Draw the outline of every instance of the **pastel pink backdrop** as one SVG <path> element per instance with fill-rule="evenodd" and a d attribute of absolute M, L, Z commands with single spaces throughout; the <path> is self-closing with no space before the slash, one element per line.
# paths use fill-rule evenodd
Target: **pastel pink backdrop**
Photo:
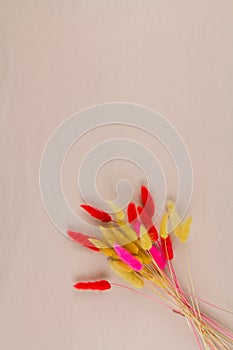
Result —
<path fill-rule="evenodd" d="M 195 340 L 183 318 L 169 312 L 162 307 L 124 290 L 116 289 L 104 294 L 79 295 L 71 286 L 78 279 L 104 276 L 117 280 L 108 270 L 104 258 L 77 247 L 57 231 L 50 221 L 42 205 L 38 182 L 39 162 L 44 145 L 52 132 L 64 119 L 81 109 L 96 104 L 113 101 L 123 101 L 141 104 L 155 109 L 170 120 L 182 135 L 189 149 L 194 167 L 195 185 L 190 211 L 194 218 L 191 236 L 188 244 L 195 287 L 198 295 L 224 307 L 233 309 L 232 287 L 233 245 L 232 222 L 233 204 L 232 200 L 233 152 L 232 123 L 233 53 L 232 1 L 185 1 L 138 1 L 124 0 L 50 1 L 2 0 L 0 30 L 0 112 L 1 124 L 0 147 L 1 152 L 0 197 L 1 238 L 0 255 L 1 288 L 0 295 L 0 345 L 2 349 L 48 350 L 81 349 L 109 350 L 122 349 L 196 349 Z M 109 127 L 87 135 L 72 148 L 64 168 L 64 188 L 73 208 L 79 213 L 80 194 L 74 190 L 77 166 L 85 154 L 96 143 L 115 136 L 131 137 L 144 143 L 162 162 L 167 175 L 169 195 L 177 194 L 177 182 L 175 170 L 162 146 L 143 132 L 125 127 Z M 131 164 L 119 161 L 102 170 L 98 178 L 98 188 L 104 198 L 114 198 L 116 180 L 126 175 L 136 184 L 143 180 L 142 174 Z M 212 314 L 225 323 L 233 326 L 231 317 L 213 310 Z M 182 254 L 178 246 L 177 266 L 182 263 Z M 185 271 L 179 267 L 181 276 L 185 279 Z"/>

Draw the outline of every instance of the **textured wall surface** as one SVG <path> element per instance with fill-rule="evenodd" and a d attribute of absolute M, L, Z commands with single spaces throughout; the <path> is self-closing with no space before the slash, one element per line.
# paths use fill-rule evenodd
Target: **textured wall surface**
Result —
<path fill-rule="evenodd" d="M 0 136 L 1 167 L 0 178 L 0 276 L 1 280 L 0 301 L 0 348 L 7 350 L 64 350 L 167 349 L 196 349 L 195 339 L 182 318 L 128 291 L 117 289 L 105 294 L 79 295 L 72 288 L 72 283 L 78 279 L 106 275 L 111 279 L 115 279 L 107 269 L 104 259 L 75 245 L 58 232 L 47 216 L 41 201 L 38 177 L 40 159 L 44 145 L 52 132 L 64 119 L 82 108 L 110 101 L 128 101 L 154 108 L 176 126 L 188 146 L 192 159 L 195 178 L 194 191 L 190 209 L 194 219 L 189 249 L 193 277 L 197 295 L 233 310 L 232 285 L 232 225 L 233 204 L 232 200 L 233 114 L 233 45 L 233 3 L 229 0 L 182 0 L 178 1 L 156 0 L 98 0 L 57 0 L 28 1 L 0 0 L 0 119 L 1 123 Z M 73 208 L 77 211 L 81 199 L 78 190 L 74 191 L 77 167 L 88 149 L 108 137 L 130 137 L 142 142 L 163 161 L 167 173 L 170 194 L 176 191 L 176 179 L 171 175 L 174 170 L 159 146 L 147 135 L 133 129 L 108 127 L 108 131 L 100 129 L 80 140 L 80 144 L 73 147 L 64 168 L 64 187 Z M 141 175 L 135 170 L 134 178 L 132 164 L 109 165 L 99 174 L 98 187 L 105 198 L 114 198 L 115 183 L 122 174 L 130 175 L 136 185 Z M 212 314 L 233 327 L 232 318 L 213 310 Z M 182 252 L 178 252 L 177 262 L 182 262 Z M 181 267 L 181 276 L 186 274 Z"/>

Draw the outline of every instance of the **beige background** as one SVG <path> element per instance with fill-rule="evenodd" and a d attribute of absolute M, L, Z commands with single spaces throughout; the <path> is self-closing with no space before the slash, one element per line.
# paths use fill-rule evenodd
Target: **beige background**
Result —
<path fill-rule="evenodd" d="M 0 302 L 0 347 L 7 350 L 22 349 L 29 350 L 99 349 L 196 349 L 195 341 L 183 319 L 125 290 L 115 289 L 105 294 L 80 295 L 72 289 L 72 283 L 78 279 L 106 275 L 113 280 L 102 258 L 76 246 L 59 233 L 51 223 L 42 205 L 38 185 L 38 171 L 41 154 L 47 139 L 60 122 L 77 111 L 94 104 L 112 101 L 124 101 L 138 103 L 155 109 L 170 120 L 181 133 L 191 153 L 195 176 L 195 186 L 190 211 L 195 219 L 189 244 L 189 251 L 197 295 L 233 310 L 232 285 L 232 214 L 233 210 L 232 193 L 232 165 L 233 59 L 233 1 L 199 0 L 170 1 L 106 0 L 93 1 L 58 0 L 27 1 L 1 0 L 0 59 L 0 107 L 1 129 L 0 141 L 1 159 L 0 187 L 1 199 L 0 216 L 1 220 L 0 273 L 1 279 Z M 87 150 L 98 141 L 106 139 L 106 130 L 89 135 L 73 148 L 65 168 L 64 182 L 68 197 L 76 211 L 81 199 L 78 192 L 72 189 L 75 179 L 73 160 L 80 161 Z M 177 181 L 172 175 L 172 167 L 157 144 L 146 136 L 124 128 L 109 131 L 110 135 L 129 136 L 146 143 L 157 156 L 161 156 L 168 178 L 169 194 L 175 194 Z M 122 168 L 112 165 L 103 170 L 98 181 L 100 191 L 105 198 L 115 197 L 114 179 L 132 173 L 129 166 L 122 164 Z M 232 318 L 213 310 L 211 314 L 233 327 Z M 177 247 L 177 262 L 182 262 L 182 253 Z M 142 181 L 142 174 L 136 173 L 135 182 Z M 113 173 L 110 184 L 105 184 Z"/>

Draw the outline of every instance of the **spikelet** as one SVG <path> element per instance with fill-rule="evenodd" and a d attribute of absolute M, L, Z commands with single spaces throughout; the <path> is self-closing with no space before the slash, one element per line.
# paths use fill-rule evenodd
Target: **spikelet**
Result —
<path fill-rule="evenodd" d="M 131 254 L 136 255 L 137 255 L 139 250 L 137 246 L 135 245 L 137 244 L 131 243 L 128 244 L 123 246 L 126 250 L 128 250 Z"/>
<path fill-rule="evenodd" d="M 187 241 L 189 234 L 192 221 L 192 217 L 189 217 L 185 222 L 181 223 L 180 224 L 181 220 L 179 214 L 175 206 L 175 204 L 172 200 L 168 200 L 167 203 L 167 209 L 173 230 L 174 230 L 174 234 L 177 236 L 181 243 L 185 243 Z"/>
<path fill-rule="evenodd" d="M 141 223 L 137 218 L 132 224 L 134 230 L 137 234 L 138 238 L 140 235 L 140 229 Z"/>
<path fill-rule="evenodd" d="M 149 255 L 143 250 L 141 250 L 143 249 L 139 250 L 137 257 L 139 259 L 143 262 L 142 263 L 147 265 L 151 263 L 151 259 Z"/>
<path fill-rule="evenodd" d="M 154 260 L 158 267 L 162 270 L 164 270 L 164 267 L 165 269 L 167 263 L 165 258 L 164 257 L 163 253 L 155 246 L 153 245 L 150 250 L 150 254 L 151 254 Z"/>
<path fill-rule="evenodd" d="M 103 228 L 105 227 L 100 226 L 101 231 L 103 234 L 105 238 L 111 247 L 113 247 L 115 243 L 117 243 L 126 248 L 129 252 L 133 254 L 137 254 L 138 252 L 138 248 L 136 245 L 136 244 L 130 242 L 130 239 L 129 239 L 121 232 L 112 226 L 108 228 Z"/>
<path fill-rule="evenodd" d="M 155 210 L 155 206 L 153 198 L 146 186 L 141 186 L 141 196 L 143 205 L 145 209 L 151 218 L 152 217 L 153 217 Z"/>
<path fill-rule="evenodd" d="M 157 228 L 153 225 L 148 231 L 148 233 L 152 241 L 155 242 L 158 240 L 159 236 Z"/>
<path fill-rule="evenodd" d="M 107 213 L 103 211 L 88 205 L 83 204 L 81 205 L 80 205 L 83 209 L 89 213 L 90 215 L 96 219 L 100 220 L 104 222 L 108 222 L 112 221 L 112 220 L 111 216 Z"/>
<path fill-rule="evenodd" d="M 137 233 L 134 231 L 132 229 L 125 221 L 121 221 L 120 225 L 119 223 L 118 223 L 120 230 L 115 229 L 115 232 L 117 232 L 117 235 L 120 236 L 120 234 L 121 231 L 125 234 L 121 237 L 127 237 L 127 243 L 129 242 L 133 242 L 137 240 L 138 238 Z"/>
<path fill-rule="evenodd" d="M 98 239 L 94 238 L 89 238 L 89 240 L 92 244 L 93 243 L 94 246 L 100 249 L 103 249 L 108 248 L 108 245 L 104 242 Z"/>
<path fill-rule="evenodd" d="M 133 242 L 137 240 L 138 238 L 137 233 L 128 226 L 126 222 L 123 222 L 125 223 L 121 225 L 120 228 L 124 233 L 126 235 L 130 242 Z"/>
<path fill-rule="evenodd" d="M 181 243 L 185 243 L 187 241 L 190 231 L 192 221 L 192 217 L 191 216 L 187 218 L 187 220 L 180 225 L 178 227 L 174 232 L 175 234 L 179 239 Z"/>
<path fill-rule="evenodd" d="M 152 242 L 145 227 L 142 225 L 141 224 L 140 231 L 140 243 L 141 247 L 145 250 L 150 250 L 152 246 Z"/>
<path fill-rule="evenodd" d="M 169 217 L 173 230 L 178 226 L 181 220 L 177 210 L 176 209 L 174 201 L 170 200 L 168 200 L 166 206 L 167 206 L 167 210 Z"/>
<path fill-rule="evenodd" d="M 110 257 L 114 259 L 118 259 L 118 256 L 113 248 L 101 248 L 100 251 L 101 253 L 108 257 Z"/>
<path fill-rule="evenodd" d="M 134 270 L 128 265 L 123 262 L 124 261 L 118 260 L 113 260 L 111 261 L 112 265 L 114 265 L 119 269 L 123 271 L 129 272 Z"/>
<path fill-rule="evenodd" d="M 104 242 L 105 240 L 107 244 L 111 247 L 113 247 L 116 242 L 116 238 L 112 229 L 110 228 L 106 228 L 100 225 L 99 228 L 103 236 Z"/>
<path fill-rule="evenodd" d="M 114 273 L 134 287 L 139 288 L 143 288 L 144 284 L 143 280 L 133 271 L 129 272 L 123 271 L 116 266 L 112 261 L 109 261 L 110 266 Z"/>
<path fill-rule="evenodd" d="M 117 223 L 119 220 L 119 222 L 124 221 L 125 217 L 124 211 L 117 206 L 114 202 L 110 201 L 108 203 L 111 208 L 113 211 L 116 218 Z"/>
<path fill-rule="evenodd" d="M 161 238 L 161 243 L 164 255 L 165 256 L 167 260 L 172 260 L 174 256 L 172 245 L 172 243 L 169 235 L 166 239 Z"/>
<path fill-rule="evenodd" d="M 139 253 L 136 255 L 134 255 L 140 262 L 143 266 L 144 263 L 142 259 L 139 255 Z"/>
<path fill-rule="evenodd" d="M 138 213 L 140 216 L 140 218 L 143 224 L 146 228 L 149 228 L 153 226 L 152 220 L 150 216 L 148 214 L 144 208 L 140 207 L 137 208 Z"/>
<path fill-rule="evenodd" d="M 110 289 L 111 289 L 111 285 L 108 281 L 104 280 L 99 280 L 101 281 L 87 282 L 79 282 L 74 285 L 74 288 L 81 290 L 93 290 L 104 291 Z"/>
<path fill-rule="evenodd" d="M 131 202 L 131 203 L 128 204 L 127 210 L 128 222 L 130 223 L 136 220 L 137 218 L 137 209 L 135 204 Z"/>
<path fill-rule="evenodd" d="M 114 236 L 115 241 L 121 245 L 124 245 L 130 243 L 130 240 L 118 229 L 113 226 L 110 226 L 109 229 Z"/>
<path fill-rule="evenodd" d="M 71 231 L 67 231 L 67 235 L 73 240 L 78 243 L 84 246 L 89 249 L 93 250 L 94 251 L 99 251 L 99 248 L 98 248 L 89 241 L 90 236 L 84 235 L 82 233 L 78 232 Z"/>
<path fill-rule="evenodd" d="M 120 246 L 121 245 L 116 244 L 114 247 L 115 251 L 120 259 L 125 263 L 130 266 L 133 270 L 138 271 L 140 271 L 143 267 L 143 266 L 139 260 L 134 256 L 127 251 L 127 250 Z"/>
<path fill-rule="evenodd" d="M 106 256 L 111 257 L 117 259 L 118 259 L 118 257 L 114 249 L 113 248 L 109 248 L 107 244 L 104 242 L 100 240 L 93 238 L 88 239 L 98 248 L 99 248 L 100 252 Z"/>
<path fill-rule="evenodd" d="M 160 227 L 160 236 L 164 239 L 165 239 L 169 236 L 168 235 L 167 229 L 169 216 L 168 212 L 165 212 L 161 220 Z"/>
<path fill-rule="evenodd" d="M 148 233 L 152 241 L 157 241 L 158 237 L 158 233 L 157 230 L 154 225 L 151 218 L 148 214 L 144 208 L 140 207 L 138 207 L 138 212 L 140 216 L 141 221 L 148 231 Z"/>

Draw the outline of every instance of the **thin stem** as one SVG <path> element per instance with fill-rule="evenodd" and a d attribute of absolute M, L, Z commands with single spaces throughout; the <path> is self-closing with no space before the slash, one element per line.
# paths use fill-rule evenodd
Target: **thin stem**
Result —
<path fill-rule="evenodd" d="M 162 302 L 142 292 L 141 292 L 129 287 L 122 284 L 117 283 L 113 282 L 111 282 L 111 285 L 118 286 L 116 287 L 121 287 L 134 292 L 135 293 L 136 293 L 146 298 L 151 300 L 164 306 L 172 310 L 173 312 L 173 308 L 165 303 Z"/>

